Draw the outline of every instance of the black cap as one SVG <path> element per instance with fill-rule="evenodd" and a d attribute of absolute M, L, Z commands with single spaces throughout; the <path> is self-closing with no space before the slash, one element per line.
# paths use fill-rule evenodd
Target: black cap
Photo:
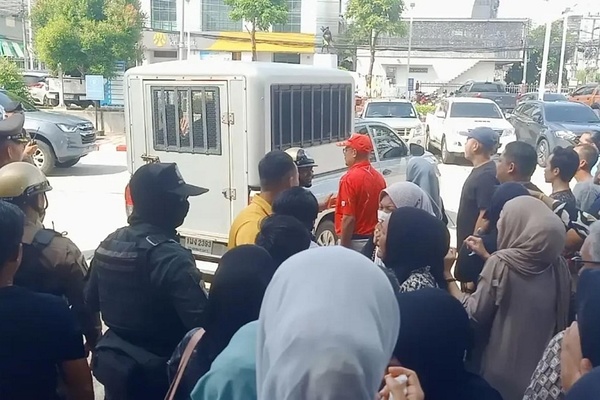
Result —
<path fill-rule="evenodd" d="M 25 117 L 23 114 L 15 114 L 7 118 L 0 121 L 0 140 L 30 141 L 29 139 L 24 133 L 24 129 L 23 129 Z"/>
<path fill-rule="evenodd" d="M 197 196 L 208 192 L 208 189 L 188 184 L 184 180 L 176 164 L 174 163 L 150 163 L 142 166 L 134 173 L 130 181 L 130 188 L 134 203 L 136 200 L 136 193 L 142 196 L 151 193 L 171 193 L 182 197 Z"/>
<path fill-rule="evenodd" d="M 23 111 L 23 107 L 21 103 L 16 101 L 10 101 L 4 108 L 5 112 L 8 113 L 21 112 Z"/>
<path fill-rule="evenodd" d="M 468 138 L 472 138 L 476 140 L 481 143 L 483 147 L 489 150 L 493 149 L 498 145 L 499 141 L 499 134 L 495 132 L 492 128 L 486 127 L 477 127 L 470 131 L 461 133 L 463 136 L 467 136 Z"/>

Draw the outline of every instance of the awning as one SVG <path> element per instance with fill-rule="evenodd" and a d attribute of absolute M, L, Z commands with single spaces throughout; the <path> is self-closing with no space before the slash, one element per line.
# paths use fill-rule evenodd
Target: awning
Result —
<path fill-rule="evenodd" d="M 8 57 L 13 58 L 24 58 L 25 54 L 22 43 L 5 38 L 0 38 L 0 56 Z"/>

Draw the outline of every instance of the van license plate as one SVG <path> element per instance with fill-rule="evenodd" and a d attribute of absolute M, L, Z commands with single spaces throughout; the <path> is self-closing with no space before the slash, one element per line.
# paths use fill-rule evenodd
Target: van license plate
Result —
<path fill-rule="evenodd" d="M 214 241 L 204 239 L 189 237 L 185 237 L 184 243 L 184 247 L 185 247 L 193 251 L 199 252 L 201 253 L 212 254 L 213 245 Z"/>

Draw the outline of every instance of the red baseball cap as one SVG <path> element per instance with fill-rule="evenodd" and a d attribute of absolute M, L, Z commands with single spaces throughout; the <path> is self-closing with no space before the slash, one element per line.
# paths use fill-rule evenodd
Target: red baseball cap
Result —
<path fill-rule="evenodd" d="M 342 142 L 338 142 L 336 146 L 343 147 L 348 147 L 352 148 L 358 152 L 369 153 L 373 150 L 373 146 L 371 140 L 369 136 L 365 134 L 353 133 L 350 138 Z"/>

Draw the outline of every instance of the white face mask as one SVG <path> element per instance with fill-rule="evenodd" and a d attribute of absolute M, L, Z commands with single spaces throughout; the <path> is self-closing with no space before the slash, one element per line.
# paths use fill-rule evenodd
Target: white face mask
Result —
<path fill-rule="evenodd" d="M 382 210 L 378 210 L 378 221 L 381 223 L 385 222 L 388 218 L 389 219 L 391 213 L 386 212 Z"/>

